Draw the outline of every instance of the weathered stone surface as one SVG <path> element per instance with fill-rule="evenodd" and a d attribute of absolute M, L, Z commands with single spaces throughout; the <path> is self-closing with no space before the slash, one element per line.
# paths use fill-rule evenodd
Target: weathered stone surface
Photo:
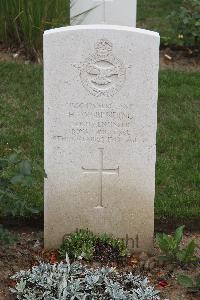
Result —
<path fill-rule="evenodd" d="M 126 27 L 106 25 L 93 25 L 61 28 L 44 32 L 44 80 L 45 102 L 45 170 L 48 177 L 45 181 L 45 247 L 49 248 L 59 246 L 64 234 L 68 234 L 79 228 L 88 228 L 96 233 L 110 233 L 116 237 L 125 239 L 131 250 L 150 251 L 153 243 L 156 145 L 158 72 L 159 42 L 159 34 L 148 31 Z"/>
<path fill-rule="evenodd" d="M 103 24 L 120 25 L 127 26 L 136 27 L 136 18 L 137 4 L 137 0 L 83 0 L 71 0 L 71 25 L 78 25 L 99 24 Z"/>

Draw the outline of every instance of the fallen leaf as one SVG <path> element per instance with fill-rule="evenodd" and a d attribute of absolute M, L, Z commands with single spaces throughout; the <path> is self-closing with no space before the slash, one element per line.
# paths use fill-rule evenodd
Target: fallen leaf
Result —
<path fill-rule="evenodd" d="M 164 287 L 168 286 L 168 285 L 167 281 L 163 280 L 161 280 L 160 282 L 159 280 L 158 286 L 164 288 Z"/>

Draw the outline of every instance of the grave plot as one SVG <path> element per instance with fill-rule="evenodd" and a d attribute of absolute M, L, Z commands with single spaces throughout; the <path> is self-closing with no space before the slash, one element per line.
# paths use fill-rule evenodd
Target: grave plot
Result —
<path fill-rule="evenodd" d="M 47 30 L 44 34 L 44 149 L 45 172 L 35 161 L 31 162 L 21 149 L 13 149 L 14 139 L 35 158 L 41 155 L 41 142 L 35 136 L 35 128 L 39 129 L 42 137 L 42 86 L 37 79 L 41 72 L 38 66 L 25 66 L 21 69 L 11 64 L 2 64 L 2 81 L 0 85 L 3 97 L 1 129 L 6 156 L 0 160 L 0 213 L 9 217 L 7 221 L 11 230 L 12 216 L 24 217 L 29 225 L 9 232 L 0 225 L 0 299 L 55 299 L 59 300 L 76 299 L 116 299 L 153 300 L 176 299 L 191 300 L 199 297 L 199 233 L 183 233 L 184 226 L 179 227 L 174 233 L 169 230 L 169 225 L 173 223 L 171 216 L 178 216 L 178 224 L 190 217 L 198 229 L 196 219 L 199 210 L 197 185 L 198 177 L 196 164 L 197 152 L 188 148 L 196 144 L 198 126 L 196 116 L 197 108 L 198 85 L 195 74 L 186 75 L 181 73 L 161 72 L 159 126 L 157 130 L 158 67 L 159 63 L 159 33 L 136 28 L 136 1 L 104 0 L 71 2 L 71 25 L 84 24 Z M 43 213 L 38 217 L 31 219 L 42 211 L 42 204 L 37 198 L 42 192 L 40 179 L 45 176 L 44 232 L 30 232 L 30 223 L 42 223 Z M 156 216 L 168 216 L 167 234 L 154 234 L 154 202 L 156 198 Z M 23 15 L 23 11 L 17 15 L 17 21 Z M 165 58 L 170 59 L 170 55 L 165 53 Z M 7 133 L 7 128 L 12 128 L 11 133 Z M 9 124 L 6 118 L 8 108 Z M 158 142 L 156 158 L 156 137 Z M 162 217 L 162 225 L 167 225 Z M 157 178 L 155 176 L 157 160 Z M 156 231 L 162 231 L 158 225 Z M 33 117 L 33 110 L 38 111 Z M 15 75 L 11 70 L 17 70 Z"/>

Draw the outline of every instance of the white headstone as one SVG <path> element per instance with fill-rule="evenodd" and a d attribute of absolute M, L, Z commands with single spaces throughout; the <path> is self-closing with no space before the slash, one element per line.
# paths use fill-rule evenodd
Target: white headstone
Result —
<path fill-rule="evenodd" d="M 136 27 L 136 20 L 137 0 L 71 0 L 71 25 L 103 24 L 120 25 L 127 26 Z"/>
<path fill-rule="evenodd" d="M 47 175 L 45 182 L 45 247 L 50 248 L 59 246 L 64 235 L 81 228 L 88 228 L 96 233 L 105 233 L 112 234 L 116 237 L 126 239 L 131 250 L 150 250 L 152 246 L 154 226 L 154 201 L 155 179 L 156 142 L 159 47 L 159 35 L 153 32 L 121 26 L 103 25 L 89 25 L 62 28 L 46 31 L 44 35 L 44 79 L 45 101 L 45 168 Z"/>

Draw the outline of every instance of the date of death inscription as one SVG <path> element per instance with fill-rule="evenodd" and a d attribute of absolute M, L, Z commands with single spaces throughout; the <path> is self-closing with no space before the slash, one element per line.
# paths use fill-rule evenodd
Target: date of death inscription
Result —
<path fill-rule="evenodd" d="M 54 126 L 56 134 L 53 135 L 53 139 L 57 139 L 69 142 L 76 142 L 107 143 L 136 143 L 136 138 L 132 135 L 135 117 L 133 108 L 133 104 L 116 104 L 112 102 L 108 103 L 102 103 L 68 102 L 66 108 L 63 112 L 59 113 L 59 117 L 54 116 L 55 124 L 59 122 L 63 126 L 58 126 L 59 130 L 58 134 L 55 126 Z"/>

